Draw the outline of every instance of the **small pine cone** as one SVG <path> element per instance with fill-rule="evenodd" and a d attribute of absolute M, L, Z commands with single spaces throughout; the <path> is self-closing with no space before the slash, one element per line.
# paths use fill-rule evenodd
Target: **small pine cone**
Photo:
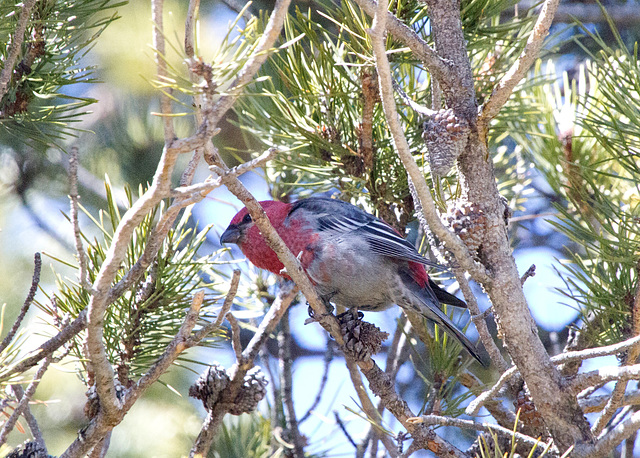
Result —
<path fill-rule="evenodd" d="M 526 425 L 531 428 L 539 434 L 543 434 L 544 428 L 544 424 L 541 416 L 529 394 L 524 389 L 519 391 L 514 403 L 515 410 L 520 412 L 519 419 Z"/>
<path fill-rule="evenodd" d="M 478 205 L 462 202 L 458 202 L 455 206 L 451 207 L 446 215 L 443 216 L 443 223 L 453 230 L 467 246 L 470 251 L 477 253 L 482 245 L 486 229 L 487 220 L 483 211 Z"/>
<path fill-rule="evenodd" d="M 249 413 L 255 410 L 258 404 L 266 395 L 266 388 L 268 382 L 265 376 L 259 367 L 255 366 L 247 372 L 244 378 L 243 384 L 233 404 L 230 406 L 229 411 L 232 415 L 240 415 L 243 413 Z"/>
<path fill-rule="evenodd" d="M 40 447 L 35 441 L 29 441 L 31 442 L 26 442 L 12 451 L 12 452 L 7 455 L 6 454 L 6 458 L 48 458 L 52 455 L 48 455 L 45 450 Z"/>
<path fill-rule="evenodd" d="M 361 361 L 368 359 L 379 351 L 383 342 L 388 338 L 389 334 L 380 330 L 377 326 L 362 320 L 358 314 L 348 312 L 340 316 L 341 330 L 345 343 L 345 350 L 351 354 L 356 360 Z"/>
<path fill-rule="evenodd" d="M 468 123 L 464 120 L 458 118 L 451 109 L 443 109 L 427 120 L 424 125 L 423 138 L 426 144 L 429 155 L 429 161 L 432 173 L 441 176 L 445 176 L 453 166 L 456 160 L 464 150 L 466 146 L 469 130 Z"/>
<path fill-rule="evenodd" d="M 215 363 L 207 369 L 189 389 L 189 396 L 201 400 L 206 410 L 211 410 L 218 400 L 220 394 L 228 385 L 230 381 L 229 377 L 224 367 L 219 364 Z"/>

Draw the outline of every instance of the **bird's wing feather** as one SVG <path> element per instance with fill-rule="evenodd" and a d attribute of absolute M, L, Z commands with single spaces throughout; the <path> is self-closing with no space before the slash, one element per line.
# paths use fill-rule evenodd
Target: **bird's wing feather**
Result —
<path fill-rule="evenodd" d="M 293 215 L 297 210 L 306 210 L 314 213 L 318 225 L 317 229 L 338 236 L 346 234 L 355 233 L 365 239 L 374 253 L 410 262 L 415 262 L 433 267 L 442 268 L 441 266 L 423 257 L 410 242 L 405 239 L 394 229 L 383 221 L 346 202 L 325 198 L 308 198 L 294 204 L 289 215 Z"/>

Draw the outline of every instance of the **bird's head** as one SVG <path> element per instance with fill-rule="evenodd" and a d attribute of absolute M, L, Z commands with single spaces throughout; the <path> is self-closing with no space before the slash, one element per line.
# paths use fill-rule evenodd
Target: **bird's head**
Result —
<path fill-rule="evenodd" d="M 243 208 L 233 217 L 229 225 L 220 238 L 220 243 L 233 243 L 242 246 L 248 236 L 255 232 L 257 235 L 259 232 L 250 215 L 247 208 Z M 284 219 L 288 211 L 288 205 L 282 202 L 274 201 L 262 201 L 260 203 L 268 218 L 274 223 L 274 217 L 282 215 Z"/>

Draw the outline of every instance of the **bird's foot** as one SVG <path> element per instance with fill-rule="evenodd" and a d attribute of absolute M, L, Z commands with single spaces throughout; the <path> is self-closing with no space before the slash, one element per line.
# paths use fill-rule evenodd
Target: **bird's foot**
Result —
<path fill-rule="evenodd" d="M 320 321 L 314 309 L 310 306 L 308 302 L 307 302 L 309 318 L 305 320 L 304 324 L 308 324 L 310 323 Z M 333 312 L 334 308 L 331 304 L 328 299 L 321 296 L 320 298 L 325 306 L 326 311 L 323 316 L 329 315 Z"/>

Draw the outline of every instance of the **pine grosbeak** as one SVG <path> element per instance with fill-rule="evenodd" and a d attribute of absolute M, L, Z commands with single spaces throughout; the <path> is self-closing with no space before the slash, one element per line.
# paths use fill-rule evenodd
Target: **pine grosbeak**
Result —
<path fill-rule="evenodd" d="M 320 297 L 339 305 L 364 311 L 381 311 L 395 304 L 407 310 L 416 312 L 441 326 L 467 349 L 472 356 L 482 363 L 475 347 L 441 310 L 440 303 L 466 308 L 466 303 L 436 285 L 428 276 L 424 265 L 433 265 L 393 228 L 385 222 L 346 202 L 327 198 L 312 197 L 289 204 L 276 201 L 260 202 L 271 223 L 294 255 L 298 256 L 303 267 L 316 288 Z M 282 271 L 284 267 L 274 252 L 267 245 L 258 228 L 254 225 L 246 208 L 238 212 L 220 238 L 220 243 L 235 243 L 255 266 L 286 277 Z"/>

